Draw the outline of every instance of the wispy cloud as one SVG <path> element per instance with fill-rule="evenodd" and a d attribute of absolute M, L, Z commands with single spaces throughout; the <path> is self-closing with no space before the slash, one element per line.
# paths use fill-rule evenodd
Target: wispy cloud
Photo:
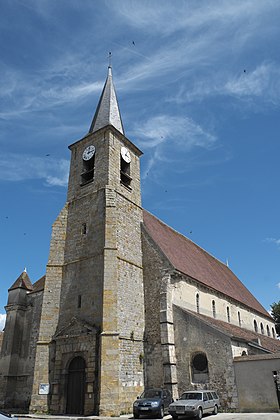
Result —
<path fill-rule="evenodd" d="M 4 329 L 6 317 L 6 314 L 0 314 L 0 331 L 2 331 Z"/>
<path fill-rule="evenodd" d="M 0 179 L 13 182 L 18 181 L 23 181 L 29 179 L 40 179 L 44 180 L 46 186 L 60 186 L 65 187 L 68 181 L 69 161 L 62 159 L 56 160 L 49 157 L 44 158 L 27 155 L 8 154 L 0 157 Z"/>
<path fill-rule="evenodd" d="M 270 238 L 266 238 L 264 241 L 269 243 L 273 243 L 274 244 L 280 249 L 280 239 L 272 238 L 274 237 L 268 237 Z"/>
<path fill-rule="evenodd" d="M 277 282 L 277 286 L 280 290 L 280 281 L 278 284 Z"/>
<path fill-rule="evenodd" d="M 134 126 L 133 132 L 133 136 L 138 139 L 138 144 L 146 150 L 150 150 L 150 155 L 143 175 L 145 179 L 149 171 L 159 162 L 168 162 L 182 159 L 182 154 L 187 153 L 196 148 L 211 149 L 216 146 L 217 137 L 206 130 L 189 117 L 180 117 L 168 115 L 159 115 L 149 119 L 142 124 L 140 123 Z M 169 153 L 173 147 L 176 153 Z"/>

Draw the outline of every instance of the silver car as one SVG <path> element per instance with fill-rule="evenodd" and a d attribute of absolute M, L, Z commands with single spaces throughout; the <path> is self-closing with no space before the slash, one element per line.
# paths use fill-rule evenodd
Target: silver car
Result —
<path fill-rule="evenodd" d="M 190 417 L 194 417 L 198 419 L 202 418 L 203 414 L 208 413 L 217 414 L 220 406 L 219 398 L 216 392 L 212 390 L 203 390 L 199 391 L 190 391 L 184 392 L 178 400 L 169 405 L 169 412 L 173 419 L 177 420 L 179 416 Z"/>
<path fill-rule="evenodd" d="M 2 411 L 0 411 L 0 420 L 18 420 L 17 417 L 11 415 Z"/>

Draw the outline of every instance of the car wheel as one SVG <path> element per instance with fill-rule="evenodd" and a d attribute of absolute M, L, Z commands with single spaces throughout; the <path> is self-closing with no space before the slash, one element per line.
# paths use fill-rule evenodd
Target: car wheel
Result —
<path fill-rule="evenodd" d="M 197 415 L 197 419 L 201 420 L 203 415 L 203 412 L 201 408 L 200 407 Z"/>
<path fill-rule="evenodd" d="M 162 419 L 164 416 L 164 408 L 162 405 L 158 414 L 158 418 Z"/>
<path fill-rule="evenodd" d="M 215 406 L 212 414 L 215 415 L 217 415 L 218 411 L 218 408 L 216 404 Z"/>
<path fill-rule="evenodd" d="M 139 414 L 134 414 L 134 418 L 137 419 L 139 419 Z"/>

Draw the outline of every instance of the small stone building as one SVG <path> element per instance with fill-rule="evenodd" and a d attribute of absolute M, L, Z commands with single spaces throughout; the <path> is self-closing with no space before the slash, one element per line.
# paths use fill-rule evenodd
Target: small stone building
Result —
<path fill-rule="evenodd" d="M 274 320 L 227 266 L 142 208 L 140 182 L 140 157 L 142 153 L 125 135 L 112 78 L 111 67 L 88 134 L 70 145 L 71 161 L 66 203 L 53 225 L 46 275 L 33 284 L 24 271 L 9 289 L 6 322 L 0 360 L 0 407 L 36 412 L 49 412 L 55 414 L 116 415 L 131 411 L 133 401 L 145 387 L 168 387 L 175 399 L 185 389 L 215 388 L 218 392 L 224 409 L 247 409 L 240 404 L 239 387 L 235 367 L 235 358 L 259 355 L 275 355 L 266 372 L 268 380 L 274 381 L 273 372 L 278 370 L 280 343 L 276 338 Z"/>

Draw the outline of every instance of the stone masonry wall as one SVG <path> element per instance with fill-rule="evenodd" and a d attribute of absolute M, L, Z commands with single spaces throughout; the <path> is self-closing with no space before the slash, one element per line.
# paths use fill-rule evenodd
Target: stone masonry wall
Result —
<path fill-rule="evenodd" d="M 178 384 L 179 394 L 188 389 L 196 389 L 202 387 L 214 389 L 218 392 L 221 400 L 222 407 L 228 409 L 236 409 L 238 406 L 237 389 L 235 381 L 235 377 L 230 338 L 203 323 L 199 320 L 178 307 L 174 307 L 174 325 L 177 365 Z M 197 384 L 192 382 L 191 371 L 191 363 L 193 355 L 200 352 L 205 353 L 208 361 L 209 377 L 209 382 L 205 384 Z"/>
<path fill-rule="evenodd" d="M 60 303 L 61 285 L 63 269 L 67 219 L 67 204 L 62 210 L 53 225 L 49 258 L 46 273 L 45 286 L 43 298 L 40 326 L 36 352 L 33 389 L 30 407 L 30 412 L 47 412 L 49 408 L 48 405 L 48 395 L 39 395 L 40 384 L 49 384 L 49 347 L 52 337 L 56 330 L 58 319 Z"/>
<path fill-rule="evenodd" d="M 151 240 L 143 227 L 142 232 L 143 267 L 144 283 L 145 309 L 145 349 L 144 354 L 145 376 L 145 387 L 159 387 L 164 386 L 163 347 L 162 349 L 161 324 L 160 316 L 161 312 L 161 293 L 164 292 L 166 285 L 162 280 L 166 272 L 171 269 L 170 265 L 165 259 L 157 247 Z M 166 386 L 172 390 L 169 384 Z"/>

